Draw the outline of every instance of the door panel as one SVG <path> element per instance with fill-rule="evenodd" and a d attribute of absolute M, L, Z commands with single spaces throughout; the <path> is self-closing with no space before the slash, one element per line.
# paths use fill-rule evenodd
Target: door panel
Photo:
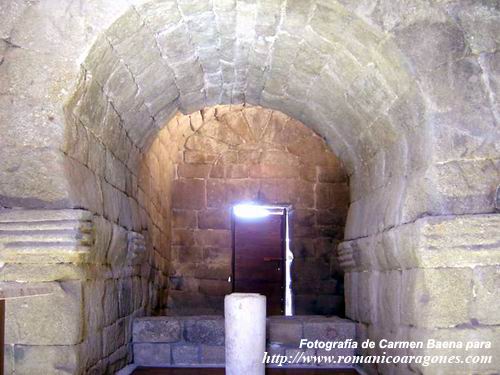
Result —
<path fill-rule="evenodd" d="M 267 315 L 283 315 L 284 259 L 284 243 L 283 239 L 284 231 L 284 215 L 271 215 L 267 217 L 250 220 L 234 217 L 234 264 L 233 275 L 235 292 L 258 293 L 267 296 Z"/>

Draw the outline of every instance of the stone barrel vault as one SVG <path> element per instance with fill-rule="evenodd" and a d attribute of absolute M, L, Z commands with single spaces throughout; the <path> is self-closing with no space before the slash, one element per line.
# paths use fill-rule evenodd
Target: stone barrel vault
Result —
<path fill-rule="evenodd" d="M 13 0 L 0 3 L 0 280 L 50 284 L 54 294 L 8 303 L 7 353 L 7 374 L 112 373 L 133 361 L 132 324 L 136 317 L 166 313 L 176 294 L 175 272 L 181 272 L 174 249 L 174 220 L 178 149 L 174 147 L 175 132 L 166 125 L 180 113 L 196 118 L 223 104 L 235 112 L 254 107 L 276 111 L 310 128 L 344 165 L 349 187 L 348 208 L 343 238 L 334 261 L 345 270 L 346 313 L 356 324 L 356 338 L 444 337 L 459 340 L 482 337 L 499 346 L 499 253 L 497 189 L 500 181 L 500 66 L 499 39 L 500 12 L 496 2 L 451 0 L 444 1 L 250 0 L 149 0 L 37 1 Z M 435 369 L 416 366 L 366 366 L 368 372 L 389 374 L 436 373 Z M 495 373 L 500 367 L 498 355 L 489 367 L 442 369 L 441 373 Z M 177 136 L 187 129 L 194 133 L 191 122 L 177 126 Z M 159 137 L 165 127 L 172 139 Z M 219 285 L 212 286 L 211 291 L 220 292 Z M 324 270 L 323 258 L 316 266 Z"/>

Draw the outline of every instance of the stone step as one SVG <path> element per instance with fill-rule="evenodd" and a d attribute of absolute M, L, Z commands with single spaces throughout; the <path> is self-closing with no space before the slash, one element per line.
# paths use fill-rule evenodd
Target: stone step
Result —
<path fill-rule="evenodd" d="M 224 318 L 220 316 L 160 316 L 137 318 L 133 324 L 134 364 L 142 366 L 168 367 L 173 366 L 224 366 Z M 279 354 L 291 359 L 303 352 L 307 356 L 319 355 L 323 356 L 352 355 L 356 352 L 354 347 L 335 348 L 331 350 L 316 348 L 308 349 L 299 347 L 302 339 L 313 341 L 318 340 L 328 342 L 334 341 L 343 342 L 355 341 L 355 323 L 349 320 L 336 317 L 310 316 L 274 316 L 267 319 L 267 351 L 269 355 Z M 321 367 L 350 367 L 346 365 L 320 364 Z M 299 367 L 296 362 L 292 367 Z M 307 366 L 317 366 L 315 363 Z"/>

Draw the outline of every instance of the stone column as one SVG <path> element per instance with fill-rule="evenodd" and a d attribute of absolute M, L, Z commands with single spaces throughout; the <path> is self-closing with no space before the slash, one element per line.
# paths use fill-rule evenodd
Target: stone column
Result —
<path fill-rule="evenodd" d="M 255 293 L 233 293 L 225 297 L 225 359 L 226 375 L 264 375 L 265 371 L 265 365 L 263 362 L 263 357 L 265 349 L 266 335 L 266 297 Z"/>

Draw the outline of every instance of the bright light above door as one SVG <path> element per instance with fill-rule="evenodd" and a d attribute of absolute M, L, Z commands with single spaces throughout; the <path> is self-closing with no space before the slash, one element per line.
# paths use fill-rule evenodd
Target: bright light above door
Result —
<path fill-rule="evenodd" d="M 236 217 L 245 218 L 251 219 L 254 218 L 261 218 L 269 216 L 271 213 L 264 207 L 256 205 L 250 204 L 238 204 L 233 207 L 233 211 Z"/>

